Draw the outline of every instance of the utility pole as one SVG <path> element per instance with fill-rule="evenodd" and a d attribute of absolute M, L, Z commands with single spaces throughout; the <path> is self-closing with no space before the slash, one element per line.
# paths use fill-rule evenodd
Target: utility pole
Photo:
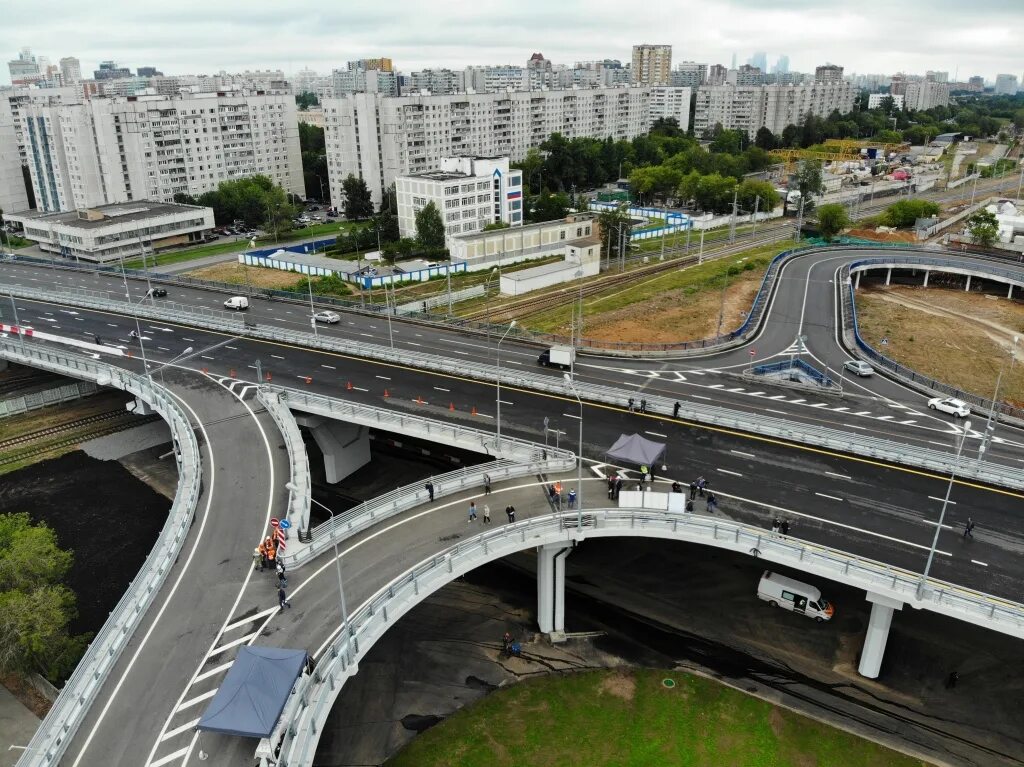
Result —
<path fill-rule="evenodd" d="M 757 218 L 759 209 L 759 195 L 755 199 L 755 206 L 753 218 L 753 224 L 751 237 L 752 241 L 756 236 L 756 231 L 758 220 Z"/>
<path fill-rule="evenodd" d="M 800 242 L 802 234 L 802 227 L 804 212 L 804 202 L 805 198 L 802 194 L 798 211 L 798 219 L 795 237 L 796 242 Z"/>
<path fill-rule="evenodd" d="M 738 188 L 734 189 L 734 199 L 732 205 L 732 212 L 730 224 L 729 241 L 732 244 L 735 240 L 735 236 L 737 212 Z"/>
<path fill-rule="evenodd" d="M 705 231 L 706 230 L 702 229 L 699 247 L 698 261 L 698 265 L 702 264 L 703 260 L 703 251 Z"/>

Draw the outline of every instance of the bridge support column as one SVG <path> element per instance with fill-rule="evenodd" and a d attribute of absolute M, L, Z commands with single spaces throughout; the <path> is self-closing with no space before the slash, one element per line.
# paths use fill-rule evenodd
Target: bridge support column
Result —
<path fill-rule="evenodd" d="M 538 591 L 537 614 L 539 631 L 549 635 L 564 634 L 564 622 L 565 606 L 564 602 L 565 584 L 565 558 L 571 551 L 571 547 L 567 547 L 562 544 L 548 544 L 537 547 L 538 560 L 537 565 L 537 587 Z"/>
<path fill-rule="evenodd" d="M 928 284 L 930 272 L 929 270 L 925 270 L 924 272 L 923 287 L 928 287 Z"/>
<path fill-rule="evenodd" d="M 892 269 L 891 267 L 887 269 L 887 274 L 885 284 L 885 286 L 889 286 L 891 282 Z"/>
<path fill-rule="evenodd" d="M 862 272 L 858 271 L 855 275 L 855 279 L 854 286 L 855 290 L 859 289 L 861 276 Z"/>
<path fill-rule="evenodd" d="M 296 421 L 301 425 L 310 428 L 314 439 L 324 455 L 326 481 L 331 484 L 339 482 L 366 464 L 370 461 L 369 432 L 367 427 L 317 416 L 296 413 Z"/>
<path fill-rule="evenodd" d="M 8 360 L 4 359 L 0 359 L 0 372 L 6 371 L 8 368 L 9 364 Z"/>
<path fill-rule="evenodd" d="M 137 415 L 150 415 L 154 413 L 154 411 L 148 403 L 139 398 L 136 398 L 126 403 L 126 410 Z"/>
<path fill-rule="evenodd" d="M 1013 295 L 1013 288 L 1014 288 L 1013 284 L 1010 284 L 1008 288 L 1008 292 L 1007 297 L 1008 299 L 1012 299 Z M 0 368 L 1 371 L 3 369 L 1 368 Z"/>
<path fill-rule="evenodd" d="M 859 673 L 868 678 L 874 679 L 878 677 L 885 649 L 894 610 L 902 609 L 903 603 L 882 595 L 866 592 L 866 598 L 872 605 L 867 632 L 865 638 L 858 669 Z"/>
<path fill-rule="evenodd" d="M 969 292 L 970 291 L 971 285 L 972 275 L 967 275 L 966 281 L 965 292 Z"/>

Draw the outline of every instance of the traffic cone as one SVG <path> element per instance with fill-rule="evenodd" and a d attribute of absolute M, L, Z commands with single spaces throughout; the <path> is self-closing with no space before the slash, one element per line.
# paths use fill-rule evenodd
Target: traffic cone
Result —
<path fill-rule="evenodd" d="M 471 410 L 471 415 L 475 416 L 478 415 L 477 410 L 475 406 L 473 406 Z"/>
<path fill-rule="evenodd" d="M 352 390 L 353 389 L 353 385 L 351 381 L 348 381 L 346 385 L 346 389 L 348 390 Z"/>
<path fill-rule="evenodd" d="M 268 371 L 266 374 L 266 381 L 270 382 L 271 380 L 272 382 L 272 376 L 271 372 Z"/>
<path fill-rule="evenodd" d="M 450 412 L 454 412 L 455 411 L 454 404 L 450 402 L 449 409 Z"/>
<path fill-rule="evenodd" d="M 416 400 L 415 401 L 416 403 L 421 405 L 425 403 L 421 396 L 417 396 Z"/>
<path fill-rule="evenodd" d="M 203 374 L 207 374 L 208 372 L 208 368 L 206 367 L 202 367 L 201 369 Z"/>
<path fill-rule="evenodd" d="M 385 388 L 383 396 L 384 398 L 388 398 L 391 396 L 390 395 L 387 388 Z"/>
<path fill-rule="evenodd" d="M 305 382 L 307 385 L 312 383 L 310 382 L 312 381 L 311 377 L 307 376 L 306 378 L 305 376 Z"/>
<path fill-rule="evenodd" d="M 230 378 L 234 379 L 236 376 L 235 370 L 234 369 L 230 369 L 229 374 Z"/>
<path fill-rule="evenodd" d="M 128 358 L 132 358 L 133 356 L 131 351 L 129 349 L 127 352 L 126 350 L 126 355 Z"/>

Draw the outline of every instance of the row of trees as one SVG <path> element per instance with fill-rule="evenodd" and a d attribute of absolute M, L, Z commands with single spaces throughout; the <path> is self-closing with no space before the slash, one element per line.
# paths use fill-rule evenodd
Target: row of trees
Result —
<path fill-rule="evenodd" d="M 315 199 L 323 202 L 330 198 L 329 181 L 325 144 L 325 129 L 316 126 L 300 122 L 298 126 L 303 172 L 305 193 L 306 199 Z"/>
<path fill-rule="evenodd" d="M 216 224 L 220 226 L 232 224 L 236 220 L 242 221 L 250 228 L 262 227 L 265 231 L 285 232 L 293 227 L 292 220 L 298 213 L 297 201 L 266 176 L 257 175 L 246 178 L 221 182 L 216 190 L 204 193 L 197 197 L 182 193 L 174 194 L 174 202 L 212 207 Z"/>

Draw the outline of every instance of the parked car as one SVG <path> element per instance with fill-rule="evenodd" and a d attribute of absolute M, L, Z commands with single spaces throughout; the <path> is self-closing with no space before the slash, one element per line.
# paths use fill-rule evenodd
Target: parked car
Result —
<path fill-rule="evenodd" d="M 146 295 L 150 297 L 167 297 L 167 289 L 160 287 L 153 287 L 148 289 Z"/>
<path fill-rule="evenodd" d="M 934 398 L 928 401 L 928 408 L 944 412 L 962 418 L 969 416 L 971 411 L 967 404 L 961 400 L 954 398 Z"/>
<path fill-rule="evenodd" d="M 243 311 L 249 309 L 249 302 L 248 298 L 240 296 L 234 296 L 224 302 L 224 308 L 239 311 Z"/>
<path fill-rule="evenodd" d="M 848 371 L 856 375 L 863 377 L 872 376 L 874 372 L 873 368 L 867 363 L 861 360 L 849 360 L 844 363 L 843 367 Z"/>
<path fill-rule="evenodd" d="M 325 310 L 316 312 L 313 316 L 315 321 L 330 324 L 337 324 L 340 320 L 340 316 L 334 312 Z"/>

